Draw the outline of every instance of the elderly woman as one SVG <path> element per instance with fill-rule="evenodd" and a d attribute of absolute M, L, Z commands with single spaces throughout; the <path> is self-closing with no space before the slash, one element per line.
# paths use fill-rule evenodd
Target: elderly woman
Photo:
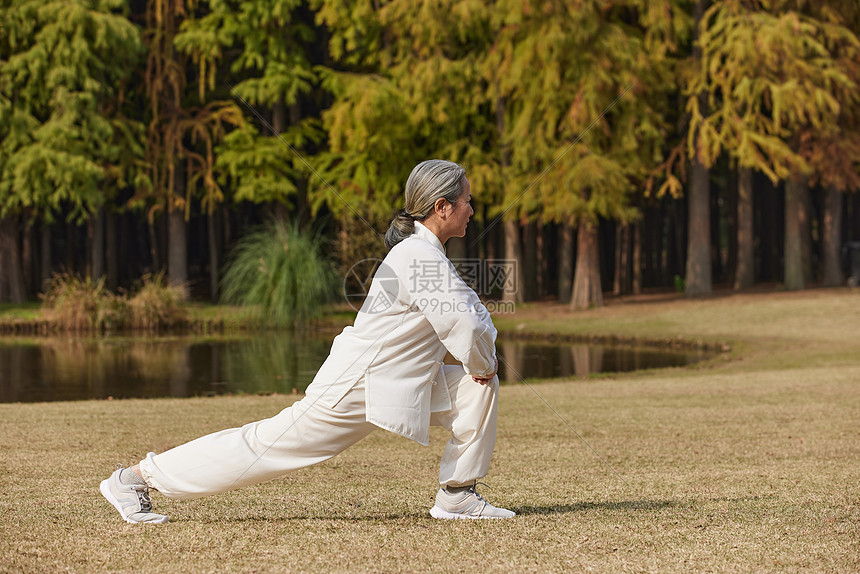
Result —
<path fill-rule="evenodd" d="M 331 458 L 380 427 L 428 446 L 430 424 L 444 426 L 452 435 L 442 454 L 439 476 L 440 487 L 430 514 L 436 518 L 450 519 L 509 518 L 515 513 L 492 505 L 476 492 L 476 481 L 487 474 L 495 442 L 498 383 L 495 350 L 496 332 L 488 312 L 472 289 L 463 282 L 445 255 L 444 245 L 450 237 L 463 237 L 472 212 L 470 187 L 463 168 L 449 161 L 429 160 L 416 166 L 407 180 L 404 209 L 394 219 L 384 238 L 390 251 L 376 273 L 366 299 L 353 324 L 336 337 L 330 353 L 302 399 L 271 418 L 207 435 L 157 455 L 152 453 L 131 469 L 120 467 L 99 485 L 102 493 L 128 523 L 165 523 L 168 517 L 153 512 L 148 488 L 156 489 L 169 498 L 187 499 L 211 495 L 264 481 Z M 447 349 L 462 365 L 443 365 Z"/>

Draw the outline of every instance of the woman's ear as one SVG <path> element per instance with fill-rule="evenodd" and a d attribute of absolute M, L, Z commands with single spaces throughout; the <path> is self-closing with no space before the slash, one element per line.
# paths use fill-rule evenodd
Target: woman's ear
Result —
<path fill-rule="evenodd" d="M 439 216 L 443 218 L 443 219 L 447 217 L 446 206 L 448 202 L 445 198 L 438 198 L 434 204 L 434 210 Z"/>

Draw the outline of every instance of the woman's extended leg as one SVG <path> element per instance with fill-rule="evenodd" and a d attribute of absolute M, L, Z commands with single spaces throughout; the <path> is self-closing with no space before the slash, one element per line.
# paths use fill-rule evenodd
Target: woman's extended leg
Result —
<path fill-rule="evenodd" d="M 169 498 L 188 499 L 210 495 L 269 480 L 294 470 L 324 461 L 341 452 L 377 428 L 365 420 L 364 386 L 362 380 L 348 392 L 335 407 L 329 408 L 310 397 L 306 397 L 271 418 L 207 435 L 159 454 L 150 453 L 140 464 L 140 470 L 146 485 L 155 488 Z M 117 471 L 113 486 L 115 490 L 125 485 Z M 105 495 L 128 521 L 130 517 L 106 494 Z"/>
<path fill-rule="evenodd" d="M 333 408 L 324 407 L 319 401 L 306 397 L 271 418 L 205 436 L 157 455 L 151 453 L 140 463 L 142 474 L 147 483 L 168 497 L 181 499 L 194 498 L 218 493 L 269 480 L 294 470 L 324 461 L 341 452 L 368 434 L 376 427 L 365 420 L 364 387 L 360 382 Z"/>

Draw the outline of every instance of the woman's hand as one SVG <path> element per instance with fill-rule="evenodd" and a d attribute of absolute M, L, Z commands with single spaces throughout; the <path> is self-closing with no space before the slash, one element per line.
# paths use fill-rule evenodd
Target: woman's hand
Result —
<path fill-rule="evenodd" d="M 480 384 L 485 385 L 491 381 L 496 375 L 498 371 L 498 358 L 495 358 L 494 371 L 489 377 L 472 377 L 473 381 L 474 381 Z"/>

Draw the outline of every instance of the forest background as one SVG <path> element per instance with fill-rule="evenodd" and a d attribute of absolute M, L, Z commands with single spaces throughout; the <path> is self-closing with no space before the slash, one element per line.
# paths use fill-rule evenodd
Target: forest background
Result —
<path fill-rule="evenodd" d="M 450 159 L 467 167 L 477 214 L 466 238 L 448 243 L 451 259 L 517 260 L 516 287 L 499 295 L 515 301 L 556 297 L 577 309 L 601 305 L 603 292 L 637 293 L 650 288 L 676 288 L 691 296 L 710 293 L 717 284 L 745 290 L 757 284 L 778 284 L 788 289 L 845 284 L 853 242 L 860 241 L 860 9 L 856 0 L 493 0 L 244 0 L 0 0 L 0 302 L 20 302 L 36 297 L 52 274 L 61 271 L 102 279 L 111 290 L 127 289 L 143 275 L 162 271 L 193 298 L 216 300 L 226 255 L 238 239 L 272 217 L 326 237 L 342 272 L 360 260 L 385 254 L 379 235 L 402 204 L 402 187 L 413 165 L 432 156 Z"/>

